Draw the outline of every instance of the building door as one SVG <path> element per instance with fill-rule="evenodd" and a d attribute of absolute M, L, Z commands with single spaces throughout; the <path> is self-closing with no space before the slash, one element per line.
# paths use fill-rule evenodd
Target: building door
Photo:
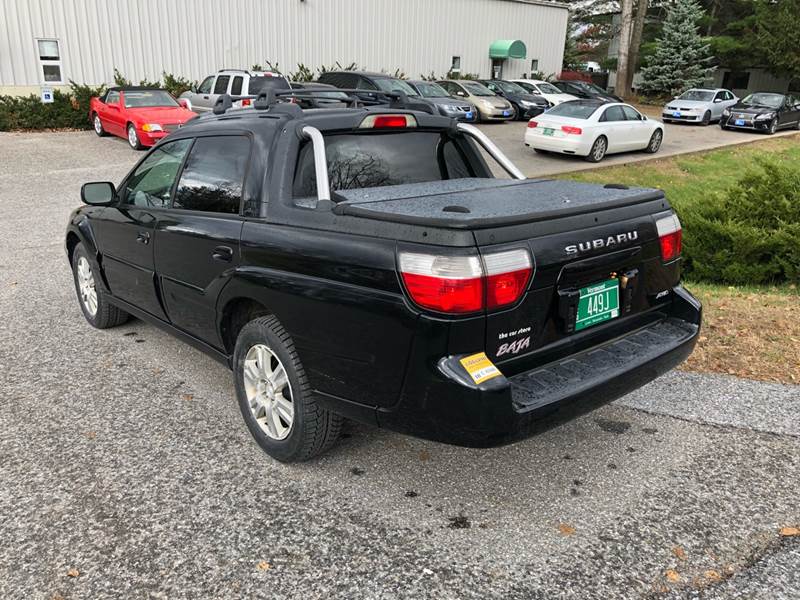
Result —
<path fill-rule="evenodd" d="M 503 69 L 504 59 L 492 58 L 492 79 L 503 79 Z"/>

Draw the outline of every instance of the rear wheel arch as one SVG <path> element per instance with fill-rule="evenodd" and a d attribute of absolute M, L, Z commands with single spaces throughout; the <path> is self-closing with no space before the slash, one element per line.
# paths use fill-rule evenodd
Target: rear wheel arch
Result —
<path fill-rule="evenodd" d="M 272 314 L 268 307 L 259 301 L 247 296 L 239 296 L 227 300 L 221 312 L 219 325 L 220 335 L 226 354 L 233 355 L 239 333 L 246 324 L 257 318 Z"/>

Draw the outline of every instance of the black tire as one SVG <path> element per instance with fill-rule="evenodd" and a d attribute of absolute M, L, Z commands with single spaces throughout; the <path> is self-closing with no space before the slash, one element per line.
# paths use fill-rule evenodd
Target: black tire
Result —
<path fill-rule="evenodd" d="M 660 129 L 656 129 L 653 133 L 645 150 L 646 153 L 654 154 L 657 153 L 660 148 L 663 141 L 663 131 Z"/>
<path fill-rule="evenodd" d="M 771 121 L 769 129 L 767 130 L 767 134 L 769 135 L 773 135 L 777 132 L 778 128 L 778 121 L 777 117 Z"/>
<path fill-rule="evenodd" d="M 594 163 L 599 163 L 605 156 L 607 152 L 607 138 L 601 135 L 596 139 L 591 148 L 589 154 L 585 158 L 586 161 Z"/>
<path fill-rule="evenodd" d="M 512 103 L 511 105 L 512 107 L 513 113 L 509 120 L 514 121 L 521 120 L 522 118 L 521 116 L 522 112 L 520 109 L 520 107 Z"/>
<path fill-rule="evenodd" d="M 108 135 L 104 128 L 103 129 L 102 123 L 97 113 L 96 112 L 92 114 L 92 124 L 94 132 L 100 137 L 104 137 Z"/>
<path fill-rule="evenodd" d="M 145 148 L 141 143 L 136 132 L 135 126 L 129 122 L 126 128 L 128 142 L 131 147 L 135 150 L 141 150 Z"/>
<path fill-rule="evenodd" d="M 312 394 L 311 388 L 290 336 L 275 317 L 271 315 L 254 319 L 244 326 L 238 336 L 234 353 L 233 364 L 237 398 L 245 423 L 259 446 L 274 459 L 285 463 L 306 461 L 330 448 L 339 437 L 343 421 L 341 416 L 321 407 Z M 245 389 L 244 376 L 245 358 L 252 347 L 258 345 L 265 345 L 279 359 L 287 374 L 293 406 L 293 419 L 287 438 L 280 440 L 271 438 L 262 429 L 252 412 Z"/>
<path fill-rule="evenodd" d="M 710 125 L 712 116 L 711 111 L 706 111 L 703 116 L 701 123 L 704 127 Z"/>
<path fill-rule="evenodd" d="M 533 148 L 534 151 L 539 154 L 549 154 L 549 151 L 542 149 L 537 148 Z"/>
<path fill-rule="evenodd" d="M 84 259 L 91 273 L 94 282 L 98 281 L 99 277 L 83 244 L 79 243 L 74 249 L 72 257 L 73 278 L 80 307 L 83 314 L 88 323 L 98 329 L 105 329 L 117 326 L 126 322 L 131 317 L 128 313 L 109 302 L 105 293 L 98 287 L 94 287 L 96 298 L 96 309 L 93 315 L 90 304 L 83 295 L 79 272 L 79 264 Z"/>

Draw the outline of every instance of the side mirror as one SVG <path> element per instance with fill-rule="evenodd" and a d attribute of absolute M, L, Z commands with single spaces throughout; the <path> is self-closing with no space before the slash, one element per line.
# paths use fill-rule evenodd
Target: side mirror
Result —
<path fill-rule="evenodd" d="M 183 108 L 191 110 L 191 107 L 187 99 L 183 98 L 179 98 L 178 100 L 178 104 Z"/>
<path fill-rule="evenodd" d="M 456 95 L 460 97 L 467 97 L 467 93 L 463 91 L 460 90 L 456 92 Z"/>
<path fill-rule="evenodd" d="M 723 100 L 719 98 L 715 98 L 714 101 L 715 105 L 717 103 L 721 103 L 722 101 Z"/>
<path fill-rule="evenodd" d="M 643 121 L 647 121 L 648 119 L 646 115 L 640 114 L 639 117 L 640 120 Z"/>
<path fill-rule="evenodd" d="M 110 182 L 91 182 L 83 184 L 81 188 L 81 199 L 86 205 L 101 206 L 106 206 L 111 204 L 116 198 L 116 190 L 114 184 Z"/>
<path fill-rule="evenodd" d="M 198 88 L 196 84 L 192 84 L 190 87 L 190 91 L 193 93 L 198 93 Z"/>

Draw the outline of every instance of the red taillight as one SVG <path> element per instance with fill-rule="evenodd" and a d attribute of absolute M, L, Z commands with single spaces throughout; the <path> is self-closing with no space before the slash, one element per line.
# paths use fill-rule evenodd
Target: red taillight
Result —
<path fill-rule="evenodd" d="M 241 103 L 243 107 L 246 106 L 250 106 L 251 104 L 251 99 L 242 99 Z"/>
<path fill-rule="evenodd" d="M 378 129 L 385 128 L 410 128 L 418 126 L 416 119 L 413 115 L 403 114 L 385 114 L 381 115 L 370 115 L 364 118 L 359 127 L 364 128 Z"/>
<path fill-rule="evenodd" d="M 518 301 L 526 291 L 532 272 L 532 263 L 528 250 L 517 249 L 508 251 L 484 255 L 482 260 L 476 256 L 440 256 L 402 252 L 399 256 L 400 272 L 406 288 L 412 300 L 420 306 L 441 312 L 457 314 L 475 312 L 485 309 L 494 309 L 510 305 Z"/>
<path fill-rule="evenodd" d="M 536 121 L 532 120 L 530 120 L 527 125 L 528 128 L 535 128 L 539 125 L 538 124 Z"/>
<path fill-rule="evenodd" d="M 667 262 L 672 261 L 680 256 L 682 248 L 682 228 L 677 215 L 673 214 L 672 215 L 656 220 L 656 227 L 658 232 L 662 261 Z"/>
<path fill-rule="evenodd" d="M 532 271 L 532 265 L 529 253 L 522 248 L 508 251 L 484 255 L 483 259 L 486 276 L 487 299 L 486 304 L 489 310 L 512 304 L 519 300 L 527 288 Z"/>
<path fill-rule="evenodd" d="M 565 125 L 561 127 L 562 131 L 568 134 L 579 135 L 583 134 L 582 133 L 582 129 L 578 127 L 575 127 Z"/>

